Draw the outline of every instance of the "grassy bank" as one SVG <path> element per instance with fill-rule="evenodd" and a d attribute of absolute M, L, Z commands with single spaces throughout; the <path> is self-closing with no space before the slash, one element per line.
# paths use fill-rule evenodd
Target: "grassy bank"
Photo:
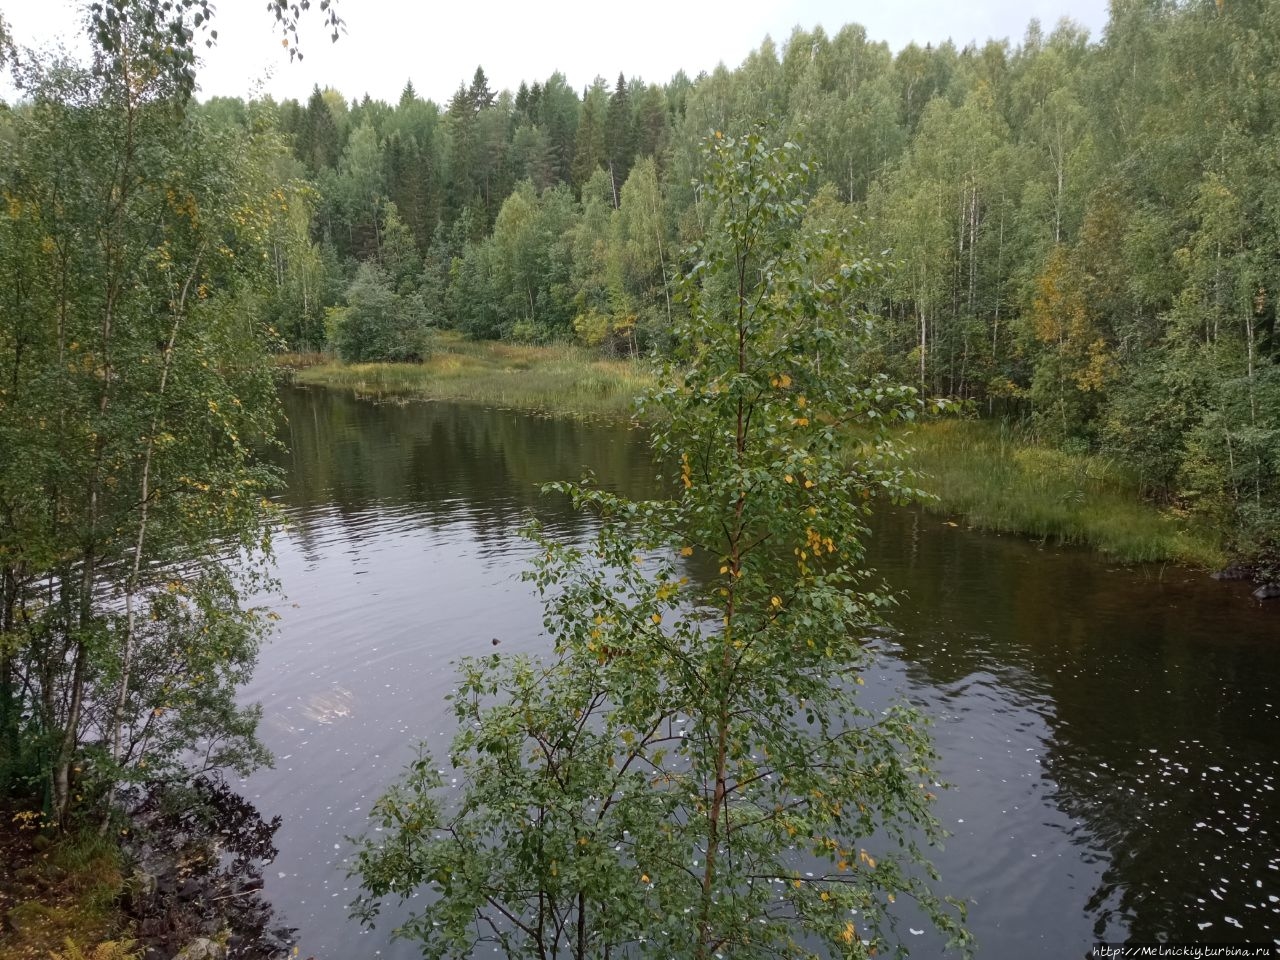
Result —
<path fill-rule="evenodd" d="M 469 341 L 445 331 L 438 336 L 432 356 L 422 364 L 345 364 L 332 361 L 305 366 L 283 357 L 282 365 L 292 367 L 295 382 L 350 389 L 362 394 L 411 396 L 425 399 L 462 401 L 506 408 L 583 417 L 618 417 L 632 414 L 634 398 L 650 387 L 654 380 L 643 365 L 629 361 L 603 359 L 591 351 L 569 345 L 539 346 Z"/>
<path fill-rule="evenodd" d="M 6 863 L 0 880 L 0 959 L 13 960 L 120 960 L 131 953 L 119 939 L 125 921 L 117 905 L 123 886 L 120 849 L 112 837 L 102 837 L 90 829 L 55 839 L 27 827 L 30 821 L 5 809 L 5 822 L 0 825 L 0 853 Z"/>
<path fill-rule="evenodd" d="M 949 420 L 922 424 L 910 436 L 914 466 L 927 477 L 923 486 L 940 498 L 933 509 L 963 516 L 968 524 L 981 529 L 1018 533 L 1048 541 L 1090 546 L 1123 562 L 1180 562 L 1204 568 L 1223 564 L 1222 544 L 1215 532 L 1142 501 L 1135 481 L 1113 460 L 1090 454 L 1072 454 L 1028 442 L 1021 432 L 1002 423 Z"/>
<path fill-rule="evenodd" d="M 1142 501 L 1134 481 L 1115 462 L 1090 454 L 1071 454 L 1029 442 L 1021 432 L 999 423 L 947 420 L 920 425 L 912 432 L 913 465 L 928 477 L 924 486 L 940 498 L 930 509 L 959 516 L 976 528 L 1023 534 L 1046 541 L 1089 546 L 1124 562 L 1177 562 L 1204 567 L 1220 566 L 1224 559 L 1220 536 Z M 363 394 L 412 396 L 576 416 L 622 416 L 632 412 L 632 399 L 654 384 L 646 367 L 629 361 L 603 360 L 588 350 L 570 346 L 530 346 L 465 340 L 455 334 L 442 333 L 433 358 L 422 364 L 343 364 L 318 358 L 282 358 L 299 383 L 351 389 Z"/>

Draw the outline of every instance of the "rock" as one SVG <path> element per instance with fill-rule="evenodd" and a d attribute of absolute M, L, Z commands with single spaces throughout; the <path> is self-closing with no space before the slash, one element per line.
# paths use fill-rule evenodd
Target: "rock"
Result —
<path fill-rule="evenodd" d="M 211 917 L 205 919 L 200 922 L 197 929 L 200 934 L 205 937 L 211 937 L 215 936 L 222 931 L 223 927 L 222 919 L 215 917 Z"/>
<path fill-rule="evenodd" d="M 1274 582 L 1272 583 L 1264 584 L 1253 591 L 1253 597 L 1259 600 L 1280 599 L 1280 583 Z"/>
<path fill-rule="evenodd" d="M 1212 579 L 1220 581 L 1236 581 L 1252 579 L 1252 571 L 1246 566 L 1239 564 L 1232 564 L 1227 567 L 1211 574 Z"/>
<path fill-rule="evenodd" d="M 154 889 L 154 894 L 163 897 L 169 897 L 176 893 L 178 886 L 176 876 L 171 872 L 166 872 L 158 875 Z"/>
<path fill-rule="evenodd" d="M 141 898 L 148 898 L 155 894 L 157 886 L 157 878 L 155 874 L 150 873 L 140 867 L 134 871 L 130 881 L 136 895 Z"/>
<path fill-rule="evenodd" d="M 208 938 L 198 938 L 186 946 L 175 956 L 174 960 L 226 960 L 227 954 L 227 948 L 222 944 Z"/>

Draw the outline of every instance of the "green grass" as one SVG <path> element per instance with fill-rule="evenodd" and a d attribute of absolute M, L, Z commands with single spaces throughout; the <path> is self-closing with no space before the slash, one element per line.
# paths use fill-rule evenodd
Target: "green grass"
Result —
<path fill-rule="evenodd" d="M 933 510 L 962 515 L 970 525 L 982 529 L 1019 533 L 1047 541 L 1090 546 L 1123 562 L 1179 562 L 1201 567 L 1221 566 L 1224 556 L 1220 536 L 1208 528 L 1143 501 L 1136 483 L 1116 462 L 1094 454 L 1073 454 L 1029 442 L 1022 432 L 1003 423 L 949 420 L 926 423 L 916 429 L 907 442 L 916 449 L 910 461 L 924 476 L 923 487 L 939 497 Z"/>
<path fill-rule="evenodd" d="M 623 417 L 632 415 L 634 399 L 653 385 L 653 378 L 643 365 L 631 361 L 602 359 L 593 352 L 570 345 L 540 346 L 468 341 L 452 332 L 438 334 L 433 355 L 422 364 L 348 364 L 328 362 L 308 366 L 296 365 L 286 356 L 280 365 L 292 367 L 294 382 L 350 389 L 362 395 L 394 395 L 467 402 L 512 409 L 586 417 Z"/>
<path fill-rule="evenodd" d="M 0 886 L 0 905 L 5 917 L 0 933 L 0 958 L 7 960 L 122 960 L 131 954 L 126 944 L 116 938 L 125 924 L 117 904 L 124 885 L 120 848 L 113 837 L 101 837 L 96 830 L 88 828 L 53 839 L 26 830 L 20 815 L 4 825 L 0 843 L 9 865 L 9 875 Z"/>
<path fill-rule="evenodd" d="M 1035 443 L 1014 427 L 991 421 L 941 420 L 918 425 L 906 443 L 915 449 L 909 460 L 925 477 L 922 486 L 940 498 L 930 508 L 941 513 L 963 516 L 968 524 L 979 529 L 1016 533 L 1047 541 L 1091 547 L 1122 562 L 1177 562 L 1202 567 L 1222 566 L 1224 555 L 1220 534 L 1144 501 L 1133 479 L 1113 461 L 1091 454 L 1071 454 Z M 283 358 L 296 382 L 351 389 L 361 394 L 414 396 L 581 417 L 631 415 L 634 398 L 654 385 L 653 375 L 640 363 L 606 359 L 574 346 L 533 346 L 467 341 L 452 333 L 441 333 L 435 354 L 424 364 L 342 364 L 329 361 L 310 365 L 316 358 Z"/>

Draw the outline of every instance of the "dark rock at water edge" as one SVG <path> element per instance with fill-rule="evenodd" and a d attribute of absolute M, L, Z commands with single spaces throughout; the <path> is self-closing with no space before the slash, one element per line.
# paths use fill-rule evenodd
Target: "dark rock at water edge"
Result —
<path fill-rule="evenodd" d="M 265 822 L 251 805 L 216 778 L 202 776 L 181 787 L 167 786 L 149 791 L 131 810 L 131 840 L 126 849 L 136 866 L 124 908 L 134 922 L 138 944 L 145 960 L 282 960 L 291 955 L 295 931 L 283 926 L 262 893 L 262 868 L 277 855 L 273 840 L 280 818 Z"/>
<path fill-rule="evenodd" d="M 1273 582 L 1264 584 L 1253 591 L 1253 597 L 1259 600 L 1280 599 L 1280 583 Z"/>
<path fill-rule="evenodd" d="M 1235 581 L 1252 580 L 1254 576 L 1254 571 L 1249 567 L 1245 565 L 1236 563 L 1228 566 L 1211 574 L 1212 579 L 1220 581 Z"/>

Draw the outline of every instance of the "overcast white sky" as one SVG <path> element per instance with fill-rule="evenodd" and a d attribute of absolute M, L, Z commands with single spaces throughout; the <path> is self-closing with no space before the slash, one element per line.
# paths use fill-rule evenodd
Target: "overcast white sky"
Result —
<path fill-rule="evenodd" d="M 216 0 L 215 26 L 221 39 L 199 72 L 201 96 L 267 94 L 305 99 L 314 84 L 334 86 L 350 98 L 365 94 L 393 102 L 409 78 L 421 96 L 443 102 L 482 64 L 494 90 L 515 89 L 521 80 L 541 80 L 559 69 L 578 90 L 599 74 L 613 82 L 619 72 L 662 83 L 681 67 L 692 77 L 721 63 L 735 67 L 768 33 L 781 45 L 797 24 L 809 29 L 820 23 L 831 35 L 847 22 L 863 23 L 872 40 L 887 40 L 895 51 L 910 42 L 971 41 L 1003 36 L 1019 41 L 1033 16 L 1048 30 L 1067 15 L 1099 38 L 1106 21 L 1107 0 L 740 0 L 736 3 L 669 0 L 569 2 L 486 0 L 435 3 L 422 0 L 336 0 L 348 32 L 334 45 L 324 33 L 317 0 L 304 20 L 300 41 L 305 60 L 291 63 L 264 0 Z M 67 0 L 0 0 L 0 8 L 18 45 L 42 47 L 63 40 L 74 50 L 84 3 Z M 12 98 L 12 90 L 3 82 L 0 97 Z"/>

